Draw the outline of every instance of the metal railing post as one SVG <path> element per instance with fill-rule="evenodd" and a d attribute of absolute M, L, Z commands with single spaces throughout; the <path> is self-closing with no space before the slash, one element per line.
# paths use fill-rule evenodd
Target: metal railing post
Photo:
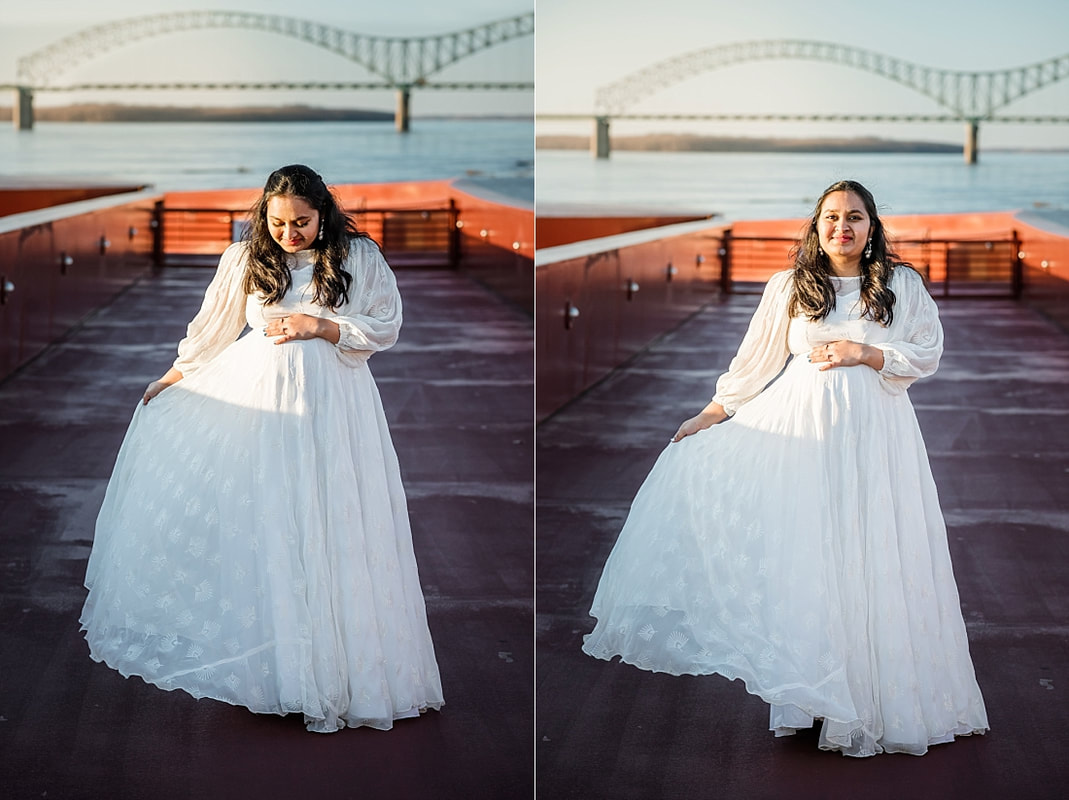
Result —
<path fill-rule="evenodd" d="M 155 202 L 152 215 L 151 226 L 153 236 L 152 255 L 152 262 L 154 266 L 159 267 L 163 266 L 165 258 L 164 243 L 164 201 L 160 200 Z"/>
<path fill-rule="evenodd" d="M 1011 231 L 1011 238 L 1013 250 L 1011 255 L 1012 259 L 1011 266 L 1011 290 L 1012 296 L 1015 300 L 1019 299 L 1023 291 L 1023 265 L 1021 255 L 1021 243 L 1018 236 L 1018 232 L 1015 229 Z"/>
<path fill-rule="evenodd" d="M 457 225 L 459 214 L 454 198 L 449 198 L 448 221 L 449 230 L 447 239 L 448 259 L 449 267 L 454 270 L 459 269 L 460 251 L 460 230 Z"/>
<path fill-rule="evenodd" d="M 950 291 L 951 260 L 950 251 L 950 242 L 943 242 L 944 258 L 944 278 L 943 297 L 945 298 L 949 297 Z"/>
<path fill-rule="evenodd" d="M 720 291 L 724 294 L 732 294 L 731 263 L 731 241 L 732 233 L 730 227 L 724 231 L 721 246 L 719 253 L 720 259 Z"/>

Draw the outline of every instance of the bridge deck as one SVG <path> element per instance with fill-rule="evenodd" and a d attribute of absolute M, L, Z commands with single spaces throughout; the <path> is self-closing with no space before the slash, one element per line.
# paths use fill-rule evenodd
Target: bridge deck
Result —
<path fill-rule="evenodd" d="M 992 731 L 933 748 L 923 759 L 896 754 L 858 761 L 818 750 L 815 732 L 777 740 L 767 731 L 768 707 L 737 683 L 718 677 L 670 677 L 593 659 L 581 653 L 582 635 L 593 627 L 588 611 L 600 572 L 636 491 L 679 421 L 705 403 L 716 375 L 733 355 L 757 298 L 737 296 L 701 312 L 539 427 L 537 435 L 537 740 L 539 796 L 545 800 L 695 798 L 758 800 L 765 798 L 1012 798 L 1031 800 L 1060 796 L 1069 777 L 1066 686 L 1069 676 L 1069 497 L 1066 487 L 1069 464 L 1069 338 L 1031 311 L 1010 301 L 949 302 L 941 306 L 948 348 L 939 374 L 911 388 L 928 447 L 950 533 L 950 543 L 978 679 L 987 701 Z"/>
<path fill-rule="evenodd" d="M 358 729 L 315 737 L 294 717 L 261 716 L 224 704 L 161 691 L 91 661 L 76 623 L 85 594 L 82 584 L 97 509 L 130 413 L 144 385 L 165 369 L 212 273 L 208 270 L 169 269 L 139 282 L 68 337 L 0 385 L 0 577 L 0 798 L 20 798 L 423 797 L 429 798 L 530 797 L 532 772 L 531 328 L 530 320 L 462 276 L 446 272 L 400 271 L 398 277 L 405 300 L 406 324 L 397 348 L 372 360 L 399 454 L 411 509 L 415 545 L 447 702 L 442 712 L 399 722 L 391 732 Z"/>

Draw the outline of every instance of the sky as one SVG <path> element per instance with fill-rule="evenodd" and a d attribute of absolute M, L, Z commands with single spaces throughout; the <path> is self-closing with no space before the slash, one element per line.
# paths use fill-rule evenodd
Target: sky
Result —
<path fill-rule="evenodd" d="M 296 5 L 292 0 L 155 0 L 151 5 L 133 0 L 0 0 L 0 84 L 15 83 L 17 59 L 67 36 L 96 25 L 154 13 L 196 10 L 236 10 L 301 18 L 368 35 L 415 37 L 447 33 L 531 12 L 535 0 L 386 0 L 310 0 Z M 124 81 L 362 81 L 375 78 L 358 64 L 309 44 L 276 34 L 235 29 L 216 29 L 172 33 L 125 44 L 104 52 L 55 77 L 54 84 Z M 396 100 L 393 91 L 322 91 L 170 92 L 125 91 L 121 92 L 37 93 L 35 103 L 39 106 L 89 102 L 173 105 L 276 105 L 290 103 L 393 111 Z M 501 44 L 464 59 L 434 76 L 440 81 L 489 80 L 532 82 L 534 76 L 534 37 L 527 36 Z M 530 91 L 416 91 L 412 94 L 412 114 L 458 113 L 473 114 L 531 114 L 533 101 Z M 5 95 L 0 103 L 11 103 Z"/>
<path fill-rule="evenodd" d="M 1010 2 L 977 2 L 973 0 L 908 0 L 816 3 L 808 0 L 536 0 L 536 113 L 590 113 L 596 89 L 665 59 L 717 45 L 768 39 L 803 39 L 847 44 L 927 66 L 963 71 L 996 70 L 1021 66 L 1069 54 L 1069 3 L 1064 0 L 1014 0 Z M 708 113 L 944 113 L 934 101 L 880 76 L 846 66 L 796 60 L 741 63 L 693 76 L 662 90 L 634 107 L 636 111 Z M 621 121 L 613 124 L 613 134 L 675 131 L 730 136 L 868 136 L 962 143 L 964 124 L 886 123 L 882 124 L 793 122 L 649 123 Z M 1021 125 L 981 124 L 980 147 L 1069 147 L 1069 125 Z M 1069 116 L 1069 78 L 1006 106 L 1006 114 L 1050 114 Z M 590 123 L 539 122 L 538 133 L 589 133 Z"/>
<path fill-rule="evenodd" d="M 439 74 L 438 80 L 486 79 L 537 81 L 535 104 L 539 113 L 591 113 L 597 88 L 667 58 L 728 43 L 783 38 L 837 42 L 876 51 L 919 64 L 955 70 L 1000 70 L 1069 54 L 1069 3 L 1064 0 L 1014 0 L 1010 3 L 963 0 L 906 0 L 820 4 L 807 0 L 457 0 L 309 0 L 298 6 L 290 0 L 155 0 L 150 11 L 142 0 L 0 0 L 0 84 L 14 81 L 16 59 L 86 27 L 154 12 L 200 9 L 231 9 L 294 16 L 372 35 L 416 36 L 448 32 L 536 10 L 536 35 L 506 43 L 466 59 Z M 635 110 L 701 113 L 944 113 L 934 101 L 884 78 L 846 66 L 804 61 L 765 61 L 733 65 L 686 78 L 644 100 Z M 316 47 L 270 33 L 227 29 L 168 34 L 116 47 L 56 77 L 56 83 L 131 80 L 364 80 L 370 76 L 360 66 Z M 962 143 L 963 124 L 881 123 L 617 122 L 613 134 L 671 131 L 739 136 L 877 136 Z M 38 106 L 82 102 L 112 102 L 187 105 L 267 105 L 297 102 L 325 106 L 394 109 L 392 92 L 169 92 L 40 93 Z M 527 114 L 532 109 L 530 92 L 414 92 L 412 100 L 413 113 Z M 981 147 L 1069 147 L 1069 125 L 991 124 L 981 126 Z M 1069 114 L 1069 78 L 1007 106 L 1008 114 Z M 539 133 L 589 133 L 590 123 L 540 122 Z"/>

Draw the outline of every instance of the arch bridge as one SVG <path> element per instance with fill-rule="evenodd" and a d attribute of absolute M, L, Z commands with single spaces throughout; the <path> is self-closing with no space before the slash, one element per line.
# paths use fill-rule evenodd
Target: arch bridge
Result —
<path fill-rule="evenodd" d="M 148 15 L 109 22 L 76 32 L 18 60 L 14 122 L 18 129 L 32 129 L 34 92 L 109 89 L 392 89 L 397 93 L 396 126 L 400 132 L 408 131 L 410 119 L 409 105 L 412 88 L 432 90 L 511 89 L 533 89 L 533 83 L 482 81 L 456 82 L 432 82 L 431 77 L 460 60 L 510 40 L 534 34 L 534 13 L 528 13 L 436 36 L 410 37 L 369 36 L 299 18 L 237 11 L 190 11 Z M 55 85 L 54 78 L 106 52 L 146 38 L 193 30 L 232 28 L 263 31 L 296 39 L 329 51 L 363 67 L 377 79 L 358 82 L 223 82 L 111 83 Z"/>
<path fill-rule="evenodd" d="M 966 125 L 965 162 L 975 164 L 978 154 L 978 131 L 980 122 L 1068 123 L 1069 116 L 1002 116 L 996 114 L 1014 101 L 1069 77 L 1069 54 L 1024 66 L 997 71 L 950 71 L 916 64 L 887 55 L 842 44 L 803 40 L 761 40 L 705 48 L 660 61 L 638 70 L 596 91 L 595 134 L 592 148 L 596 157 L 605 158 L 609 155 L 609 123 L 613 119 L 875 121 L 962 122 Z M 702 73 L 743 62 L 784 59 L 830 62 L 866 71 L 918 91 L 946 110 L 943 114 L 820 115 L 700 113 L 666 115 L 631 113 L 631 107 L 662 89 Z"/>

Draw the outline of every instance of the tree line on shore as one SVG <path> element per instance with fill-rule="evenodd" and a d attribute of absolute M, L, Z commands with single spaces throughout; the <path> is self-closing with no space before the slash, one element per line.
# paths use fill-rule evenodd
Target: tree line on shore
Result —
<path fill-rule="evenodd" d="M 961 151 L 961 144 L 895 140 L 870 136 L 864 137 L 784 138 L 712 136 L 689 134 L 656 133 L 643 135 L 612 137 L 610 146 L 615 150 L 683 152 L 857 152 L 861 153 L 882 152 L 956 153 Z M 563 135 L 539 135 L 536 140 L 537 149 L 572 150 L 585 150 L 590 148 L 589 136 Z"/>
<path fill-rule="evenodd" d="M 392 121 L 394 116 L 392 112 L 363 109 L 326 108 L 303 105 L 229 107 L 189 107 L 84 103 L 61 106 L 40 106 L 35 108 L 34 115 L 37 121 L 62 122 L 254 122 L 289 121 Z M 12 108 L 0 108 L 0 121 L 11 121 Z"/>

